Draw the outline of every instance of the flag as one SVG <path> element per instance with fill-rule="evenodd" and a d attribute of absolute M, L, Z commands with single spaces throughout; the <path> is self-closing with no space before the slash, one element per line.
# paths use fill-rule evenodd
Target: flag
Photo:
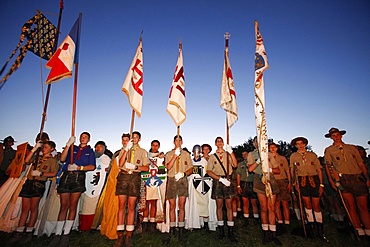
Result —
<path fill-rule="evenodd" d="M 50 84 L 58 81 L 72 76 L 73 65 L 78 62 L 79 46 L 81 28 L 82 14 L 80 13 L 78 18 L 67 36 L 60 45 L 57 50 L 46 64 L 47 68 L 51 69 L 51 70 L 46 80 L 46 84 Z"/>
<path fill-rule="evenodd" d="M 4 86 L 9 77 L 19 68 L 23 60 L 26 55 L 28 50 L 32 51 L 36 55 L 44 59 L 48 60 L 52 55 L 54 50 L 54 46 L 57 33 L 57 29 L 40 11 L 23 25 L 19 43 L 18 44 L 0 71 L 1 76 L 7 65 L 19 49 L 20 49 L 19 55 L 15 60 L 12 66 L 6 75 L 1 79 L 0 84 L 0 89 Z M 27 42 L 21 48 L 21 46 L 27 37 Z"/>
<path fill-rule="evenodd" d="M 185 81 L 183 65 L 182 47 L 182 43 L 180 43 L 179 48 L 179 53 L 173 80 L 172 85 L 170 91 L 168 103 L 166 111 L 171 117 L 177 126 L 180 126 L 186 119 L 186 106 L 185 85 Z"/>
<path fill-rule="evenodd" d="M 271 188 L 269 182 L 269 172 L 268 149 L 268 141 L 266 121 L 265 112 L 265 101 L 264 86 L 263 73 L 268 67 L 268 62 L 262 36 L 259 30 L 258 23 L 259 22 L 255 21 L 256 46 L 255 59 L 255 80 L 254 84 L 255 100 L 255 112 L 256 128 L 258 145 L 258 149 L 260 157 L 264 179 L 266 187 L 266 196 L 272 196 Z"/>
<path fill-rule="evenodd" d="M 228 56 L 228 46 L 226 46 L 224 54 L 224 65 L 222 79 L 220 99 L 220 106 L 226 111 L 227 119 L 227 123 L 229 128 L 237 121 L 238 117 L 238 111 L 236 101 L 236 95 L 232 73 L 232 72 Z"/>
<path fill-rule="evenodd" d="M 142 39 L 140 36 L 140 40 L 136 52 L 129 69 L 125 79 L 122 87 L 122 91 L 126 94 L 130 105 L 137 115 L 139 117 L 141 117 L 142 104 L 143 92 L 143 62 L 142 43 Z"/>

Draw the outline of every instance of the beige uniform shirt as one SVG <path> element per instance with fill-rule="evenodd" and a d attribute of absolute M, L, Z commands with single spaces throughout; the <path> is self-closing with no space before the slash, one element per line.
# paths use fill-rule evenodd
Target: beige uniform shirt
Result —
<path fill-rule="evenodd" d="M 274 156 L 273 158 L 278 165 L 280 170 L 280 174 L 274 174 L 274 176 L 276 180 L 285 179 L 287 178 L 287 175 L 285 174 L 289 173 L 289 168 L 287 160 L 285 157 L 278 154 L 275 158 Z"/>
<path fill-rule="evenodd" d="M 362 159 L 358 151 L 356 146 L 348 144 L 343 144 L 342 147 L 332 145 L 326 148 L 324 154 L 325 159 L 329 164 L 333 164 L 338 172 L 344 174 L 358 174 L 362 173 L 361 169 L 359 168 L 358 163 L 362 161 Z"/>
<path fill-rule="evenodd" d="M 261 162 L 259 161 L 260 159 L 259 154 L 257 149 L 256 149 L 253 151 L 248 153 L 247 160 L 248 166 L 249 166 L 257 162 Z M 274 156 L 270 153 L 268 153 L 268 160 L 269 168 L 274 168 L 278 167 L 278 165 L 273 157 Z M 262 165 L 260 164 L 254 169 L 254 173 L 257 174 L 261 175 L 262 173 Z"/>
<path fill-rule="evenodd" d="M 144 149 L 139 147 L 139 146 L 135 146 L 128 150 L 127 160 L 125 161 L 128 162 L 138 166 L 145 166 L 149 164 L 150 162 L 147 156 L 147 151 Z M 122 169 L 128 172 L 142 172 L 139 170 L 130 170 L 125 168 L 125 166 L 124 164 Z"/>
<path fill-rule="evenodd" d="M 39 157 L 41 161 L 41 159 L 42 159 L 41 163 L 37 165 L 37 170 L 39 170 L 41 172 L 58 172 L 59 168 L 59 166 L 58 162 L 55 158 L 51 157 L 47 159 L 42 158 L 44 157 Z M 27 179 L 31 180 L 46 181 L 47 179 L 47 177 L 33 177 L 31 174 L 31 172 L 29 172 L 27 178 Z"/>
<path fill-rule="evenodd" d="M 209 170 L 219 176 L 226 176 L 226 175 L 215 155 L 216 155 L 216 153 L 211 155 L 208 161 L 207 170 Z M 231 175 L 233 171 L 233 164 L 232 160 L 231 155 L 227 155 L 227 153 L 224 149 L 223 152 L 219 154 L 218 152 L 217 155 L 222 163 L 226 172 L 227 172 L 227 160 L 226 156 L 228 156 L 229 164 L 229 175 Z"/>
<path fill-rule="evenodd" d="M 178 170 L 177 172 L 185 172 L 191 168 L 193 167 L 192 161 L 190 155 L 187 151 L 181 150 L 180 156 L 178 156 L 173 165 L 167 172 L 167 176 L 170 177 L 174 177 L 176 173 L 176 169 L 178 163 Z M 172 158 L 175 154 L 175 150 L 171 150 L 173 151 L 169 151 L 165 156 L 165 162 L 167 168 L 168 164 Z"/>
<path fill-rule="evenodd" d="M 322 167 L 319 160 L 318 159 L 316 154 L 312 152 L 307 151 L 302 155 L 303 154 L 297 152 L 293 153 L 290 157 L 290 168 L 295 170 L 294 166 L 295 162 L 297 164 L 298 176 L 311 176 L 318 175 L 317 169 L 322 169 Z"/>

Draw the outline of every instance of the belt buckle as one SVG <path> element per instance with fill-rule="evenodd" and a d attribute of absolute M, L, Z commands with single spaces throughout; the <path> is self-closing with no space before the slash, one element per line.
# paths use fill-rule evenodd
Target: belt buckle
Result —
<path fill-rule="evenodd" d="M 129 169 L 128 174 L 133 174 L 133 172 L 134 171 L 130 170 Z"/>

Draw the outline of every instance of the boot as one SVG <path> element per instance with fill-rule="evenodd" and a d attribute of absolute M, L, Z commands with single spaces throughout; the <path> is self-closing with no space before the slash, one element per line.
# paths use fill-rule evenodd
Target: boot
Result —
<path fill-rule="evenodd" d="M 204 222 L 204 228 L 206 232 L 209 232 L 209 227 L 208 222 Z"/>
<path fill-rule="evenodd" d="M 54 235 L 53 239 L 52 239 L 50 243 L 49 241 L 48 247 L 52 247 L 59 246 L 60 240 L 61 242 L 61 238 L 62 236 L 60 235 Z"/>
<path fill-rule="evenodd" d="M 282 246 L 282 242 L 276 237 L 276 231 L 270 231 L 270 241 L 273 241 L 276 245 L 281 246 Z"/>
<path fill-rule="evenodd" d="M 142 222 L 142 233 L 147 233 L 148 231 L 148 224 L 150 223 L 146 222 Z"/>
<path fill-rule="evenodd" d="M 318 238 L 326 242 L 327 243 L 329 243 L 330 242 L 325 235 L 323 231 L 323 223 L 318 223 L 317 221 L 316 225 L 317 223 L 317 234 Z"/>
<path fill-rule="evenodd" d="M 224 230 L 224 226 L 219 226 L 217 227 L 219 232 L 218 234 L 218 238 L 220 239 L 223 239 L 225 236 Z"/>
<path fill-rule="evenodd" d="M 234 227 L 232 226 L 228 226 L 228 238 L 229 238 L 231 242 L 238 242 L 234 234 Z"/>
<path fill-rule="evenodd" d="M 69 234 L 65 235 L 62 235 L 59 245 L 59 247 L 68 247 L 69 245 Z"/>
<path fill-rule="evenodd" d="M 150 222 L 149 225 L 149 233 L 151 233 L 151 234 L 155 233 L 156 227 L 156 223 L 154 222 Z"/>
<path fill-rule="evenodd" d="M 25 233 L 21 232 L 16 232 L 12 234 L 14 235 L 13 236 L 8 242 L 8 244 L 14 244 L 21 240 L 25 235 Z"/>
<path fill-rule="evenodd" d="M 124 246 L 127 247 L 133 247 L 132 234 L 134 232 L 130 231 L 127 231 L 126 236 L 125 242 Z"/>
<path fill-rule="evenodd" d="M 249 218 L 244 218 L 244 222 L 243 226 L 246 227 L 249 225 Z"/>
<path fill-rule="evenodd" d="M 31 243 L 32 237 L 32 232 L 30 233 L 31 232 L 26 232 L 28 233 L 24 233 L 22 236 L 22 239 L 17 242 L 17 245 L 24 246 L 28 244 L 30 241 Z"/>
<path fill-rule="evenodd" d="M 262 243 L 264 244 L 268 244 L 270 241 L 269 231 L 267 230 L 263 230 L 263 236 Z"/>
<path fill-rule="evenodd" d="M 124 232 L 122 231 L 117 231 L 118 237 L 118 238 L 115 243 L 114 246 L 115 247 L 120 247 L 124 245 Z"/>
<path fill-rule="evenodd" d="M 310 238 L 314 239 L 316 238 L 316 234 L 317 232 L 315 228 L 314 222 L 308 222 L 306 226 L 307 237 Z"/>
<path fill-rule="evenodd" d="M 165 244 L 163 245 L 169 245 L 173 236 L 174 236 L 174 232 L 175 228 L 174 227 L 170 227 L 169 233 L 169 237 L 168 235 L 167 239 L 165 239 L 163 243 Z"/>
<path fill-rule="evenodd" d="M 184 239 L 184 227 L 180 227 L 178 228 L 179 230 L 179 240 L 181 243 L 185 242 Z"/>

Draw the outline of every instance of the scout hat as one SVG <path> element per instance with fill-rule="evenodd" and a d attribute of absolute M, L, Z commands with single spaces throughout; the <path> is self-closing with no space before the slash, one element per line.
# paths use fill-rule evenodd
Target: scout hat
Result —
<path fill-rule="evenodd" d="M 278 150 L 280 147 L 280 145 L 273 142 L 269 143 L 268 146 L 269 148 L 271 145 L 275 145 Z"/>
<path fill-rule="evenodd" d="M 12 136 L 7 136 L 9 137 L 3 138 L 5 139 L 1 141 L 4 143 L 14 142 L 12 143 L 16 142 Z"/>
<path fill-rule="evenodd" d="M 304 137 L 298 137 L 294 138 L 291 142 L 291 145 L 294 146 L 295 146 L 297 141 L 302 141 L 306 146 L 308 144 L 308 140 Z"/>
<path fill-rule="evenodd" d="M 328 138 L 330 138 L 333 133 L 341 133 L 339 134 L 343 135 L 347 132 L 344 130 L 339 131 L 339 129 L 337 128 L 332 127 L 332 129 L 331 127 L 326 135 L 325 133 L 325 137 Z"/>

